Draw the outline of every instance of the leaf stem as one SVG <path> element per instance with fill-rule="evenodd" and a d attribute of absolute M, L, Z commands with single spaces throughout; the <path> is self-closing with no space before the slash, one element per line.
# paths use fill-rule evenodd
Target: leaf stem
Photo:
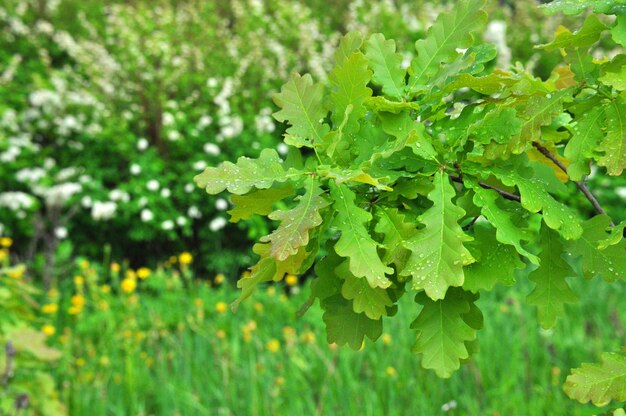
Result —
<path fill-rule="evenodd" d="M 603 215 L 607 215 L 605 210 L 601 206 L 598 201 L 591 192 L 587 186 L 586 182 L 574 181 L 572 180 L 578 188 L 585 196 L 590 202 L 594 208 L 597 213 Z M 565 165 L 559 160 L 547 149 L 537 142 L 533 142 L 533 146 L 546 157 L 552 161 L 553 163 L 565 173 L 567 174 L 567 169 Z M 614 224 L 611 219 L 611 225 L 615 225 Z"/>
<path fill-rule="evenodd" d="M 518 202 L 522 201 L 521 200 L 520 196 L 503 190 L 483 182 L 479 182 L 478 185 L 486 189 L 494 190 L 499 194 L 506 199 L 512 200 Z M 450 175 L 448 176 L 452 181 L 463 184 L 463 180 L 460 176 Z"/>

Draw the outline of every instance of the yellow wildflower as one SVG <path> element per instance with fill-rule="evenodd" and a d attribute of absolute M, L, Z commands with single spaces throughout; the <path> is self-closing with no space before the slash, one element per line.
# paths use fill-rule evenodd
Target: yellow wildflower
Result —
<path fill-rule="evenodd" d="M 178 260 L 181 265 L 186 265 L 191 264 L 193 260 L 193 256 L 188 252 L 184 252 L 179 255 Z"/>
<path fill-rule="evenodd" d="M 285 338 L 292 338 L 295 334 L 296 332 L 294 328 L 289 326 L 285 326 L 282 331 Z"/>
<path fill-rule="evenodd" d="M 227 336 L 226 335 L 225 331 L 220 329 L 221 330 L 217 330 L 216 333 L 217 338 L 222 339 L 223 339 Z"/>
<path fill-rule="evenodd" d="M 18 280 L 22 279 L 26 269 L 25 266 L 21 265 L 19 266 L 9 270 L 8 274 L 7 272 L 8 277 L 12 278 L 13 279 Z"/>
<path fill-rule="evenodd" d="M 56 333 L 56 329 L 54 326 L 47 324 L 42 327 L 42 332 L 47 336 L 51 336 L 55 334 Z"/>
<path fill-rule="evenodd" d="M 266 345 L 267 350 L 272 353 L 275 353 L 279 351 L 280 349 L 280 342 L 276 339 L 271 339 Z"/>
<path fill-rule="evenodd" d="M 264 307 L 262 303 L 258 302 L 257 301 L 254 305 L 254 307 L 255 311 L 259 313 L 263 311 Z"/>
<path fill-rule="evenodd" d="M 257 329 L 257 326 L 256 321 L 252 320 L 250 320 L 245 326 L 245 330 L 249 331 L 253 331 Z"/>
<path fill-rule="evenodd" d="M 106 367 L 108 367 L 110 363 L 110 360 L 108 356 L 102 356 L 99 361 L 101 366 Z"/>
<path fill-rule="evenodd" d="M 8 257 L 8 251 L 4 249 L 0 249 L 0 261 L 2 261 Z"/>
<path fill-rule="evenodd" d="M 144 280 L 150 276 L 151 272 L 152 271 L 148 268 L 146 267 L 142 267 L 138 269 L 136 274 L 140 279 Z"/>
<path fill-rule="evenodd" d="M 390 334 L 386 333 L 381 336 L 383 344 L 387 346 L 391 345 L 392 342 L 392 338 Z"/>
<path fill-rule="evenodd" d="M 0 246 L 2 246 L 4 248 L 8 248 L 12 246 L 13 245 L 13 241 L 12 238 L 8 237 L 3 237 L 1 238 L 0 239 Z"/>
<path fill-rule="evenodd" d="M 83 367 L 86 363 L 84 359 L 85 358 L 80 357 L 76 359 L 75 363 L 77 367 Z"/>
<path fill-rule="evenodd" d="M 127 269 L 125 273 L 125 278 L 128 279 L 132 279 L 134 280 L 138 277 L 133 269 Z"/>
<path fill-rule="evenodd" d="M 315 333 L 309 330 L 308 330 L 301 334 L 301 341 L 304 343 L 312 344 L 315 342 L 316 338 Z"/>
<path fill-rule="evenodd" d="M 276 292 L 276 288 L 274 286 L 270 286 L 267 288 L 267 292 L 269 296 L 274 296 Z"/>
<path fill-rule="evenodd" d="M 204 301 L 200 298 L 196 298 L 194 301 L 196 307 L 198 308 L 202 308 L 204 305 Z"/>
<path fill-rule="evenodd" d="M 218 302 L 215 307 L 216 312 L 220 313 L 224 313 L 227 311 L 228 307 L 228 305 L 224 302 Z"/>
<path fill-rule="evenodd" d="M 99 309 L 105 311 L 109 309 L 109 305 L 107 301 L 101 300 L 98 304 Z"/>
<path fill-rule="evenodd" d="M 119 264 L 120 263 L 114 262 L 112 264 L 111 262 L 110 268 L 112 272 L 117 273 L 119 272 L 121 268 Z"/>
<path fill-rule="evenodd" d="M 397 372 L 395 368 L 390 366 L 386 368 L 385 372 L 388 377 L 395 377 L 397 374 Z"/>
<path fill-rule="evenodd" d="M 75 295 L 71 297 L 71 305 L 75 307 L 81 309 L 83 308 L 86 302 L 84 296 L 80 295 Z"/>
<path fill-rule="evenodd" d="M 58 305 L 56 304 L 46 304 L 42 306 L 42 312 L 45 314 L 53 314 L 57 312 L 58 310 Z"/>
<path fill-rule="evenodd" d="M 285 381 L 284 377 L 280 376 L 278 376 L 275 381 L 275 385 L 280 386 L 282 386 L 285 382 Z"/>
<path fill-rule="evenodd" d="M 172 265 L 176 263 L 178 259 L 177 258 L 176 256 L 170 256 L 169 260 L 168 260 Z"/>
<path fill-rule="evenodd" d="M 48 297 L 53 298 L 57 298 L 59 295 L 59 293 L 57 289 L 55 288 L 51 288 L 47 293 Z"/>
<path fill-rule="evenodd" d="M 220 273 L 216 275 L 214 281 L 216 285 L 220 285 L 225 279 L 225 278 L 224 274 Z"/>
<path fill-rule="evenodd" d="M 105 294 L 109 294 L 111 291 L 111 287 L 107 284 L 103 284 L 100 288 L 101 292 Z"/>
<path fill-rule="evenodd" d="M 84 280 L 83 276 L 79 275 L 75 275 L 73 279 L 75 285 L 78 286 L 83 286 L 84 284 Z"/>
<path fill-rule="evenodd" d="M 89 261 L 85 260 L 84 260 L 80 262 L 80 267 L 83 271 L 84 270 L 88 269 L 90 265 Z"/>
<path fill-rule="evenodd" d="M 294 286 L 298 284 L 298 277 L 292 274 L 288 274 L 285 279 L 286 284 L 289 286 Z"/>
<path fill-rule="evenodd" d="M 77 315 L 81 313 L 82 312 L 82 308 L 78 308 L 74 306 L 72 306 L 68 308 L 68 313 L 71 315 Z"/>
<path fill-rule="evenodd" d="M 123 279 L 121 283 L 121 289 L 126 293 L 130 293 L 134 292 L 137 286 L 137 282 L 134 278 L 130 278 L 126 277 L 128 278 Z"/>

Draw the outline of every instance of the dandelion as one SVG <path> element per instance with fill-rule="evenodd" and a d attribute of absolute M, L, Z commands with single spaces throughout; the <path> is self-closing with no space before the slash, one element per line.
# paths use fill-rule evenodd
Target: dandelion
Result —
<path fill-rule="evenodd" d="M 285 381 L 284 377 L 280 376 L 278 376 L 274 382 L 276 386 L 282 386 L 285 382 Z"/>
<path fill-rule="evenodd" d="M 99 360 L 100 365 L 104 367 L 108 367 L 110 364 L 110 360 L 108 356 L 101 356 Z"/>
<path fill-rule="evenodd" d="M 258 302 L 257 301 L 254 305 L 254 308 L 257 313 L 259 313 L 263 311 L 264 307 L 262 303 Z"/>
<path fill-rule="evenodd" d="M 218 302 L 215 307 L 216 312 L 222 314 L 226 312 L 228 308 L 227 304 L 224 302 Z"/>
<path fill-rule="evenodd" d="M 397 374 L 397 372 L 395 368 L 390 366 L 386 368 L 385 373 L 388 377 L 392 377 L 392 378 L 396 376 Z"/>
<path fill-rule="evenodd" d="M 54 326 L 47 324 L 42 327 L 42 332 L 47 336 L 52 336 L 56 333 L 56 329 Z"/>
<path fill-rule="evenodd" d="M 121 268 L 119 264 L 120 263 L 113 262 L 110 266 L 110 270 L 115 273 L 117 273 L 119 272 Z"/>
<path fill-rule="evenodd" d="M 45 314 L 53 314 L 57 312 L 58 310 L 58 305 L 56 304 L 46 304 L 42 306 L 42 312 Z"/>
<path fill-rule="evenodd" d="M 191 264 L 193 260 L 193 256 L 188 252 L 184 252 L 179 255 L 178 260 L 181 265 L 186 265 Z"/>
<path fill-rule="evenodd" d="M 83 276 L 79 275 L 75 275 L 73 279 L 75 286 L 80 287 L 82 287 L 83 286 L 85 282 Z"/>
<path fill-rule="evenodd" d="M 0 262 L 5 260 L 8 256 L 8 254 L 7 250 L 3 249 L 0 249 Z"/>
<path fill-rule="evenodd" d="M 282 330 L 284 338 L 292 338 L 294 337 L 296 332 L 294 328 L 289 326 L 285 326 Z"/>
<path fill-rule="evenodd" d="M 223 339 L 227 336 L 226 335 L 225 331 L 220 329 L 221 330 L 217 330 L 216 333 L 217 338 L 222 339 Z"/>
<path fill-rule="evenodd" d="M 150 275 L 151 274 L 151 270 L 149 268 L 145 267 L 142 267 L 138 269 L 136 273 L 139 278 L 143 280 L 147 279 Z"/>
<path fill-rule="evenodd" d="M 85 359 L 81 357 L 80 357 L 76 359 L 75 363 L 77 367 L 83 367 L 86 363 Z"/>
<path fill-rule="evenodd" d="M 86 302 L 84 296 L 80 295 L 75 295 L 71 297 L 71 305 L 77 308 L 82 309 L 84 306 Z"/>
<path fill-rule="evenodd" d="M 80 267 L 83 271 L 84 270 L 88 269 L 90 265 L 89 261 L 86 260 L 82 260 L 80 263 Z"/>
<path fill-rule="evenodd" d="M 105 284 L 101 286 L 100 289 L 103 294 L 109 294 L 111 291 L 111 287 L 109 285 Z"/>
<path fill-rule="evenodd" d="M 216 275 L 214 281 L 216 285 L 220 285 L 225 279 L 225 278 L 224 274 L 220 273 Z"/>
<path fill-rule="evenodd" d="M 383 334 L 381 338 L 384 345 L 388 346 L 392 344 L 392 338 L 390 334 L 386 333 L 384 334 Z"/>
<path fill-rule="evenodd" d="M 4 237 L 0 238 L 0 246 L 2 246 L 4 248 L 9 248 L 13 245 L 13 241 L 12 238 L 8 237 Z"/>
<path fill-rule="evenodd" d="M 298 277 L 292 274 L 288 274 L 285 279 L 286 284 L 289 286 L 294 286 L 298 284 Z"/>
<path fill-rule="evenodd" d="M 311 344 L 315 343 L 316 338 L 315 333 L 309 330 L 306 331 L 301 334 L 301 340 L 302 342 L 307 344 Z"/>
<path fill-rule="evenodd" d="M 22 265 L 12 269 L 11 268 L 7 274 L 9 278 L 16 280 L 21 280 L 24 275 L 26 268 Z"/>
<path fill-rule="evenodd" d="M 128 278 L 123 279 L 121 283 L 121 287 L 124 292 L 129 294 L 135 291 L 137 284 L 136 280 L 134 278 L 130 278 L 126 277 Z"/>
<path fill-rule="evenodd" d="M 274 353 L 278 352 L 280 349 L 280 343 L 277 339 L 273 338 L 266 344 L 266 347 L 269 352 Z"/>
<path fill-rule="evenodd" d="M 274 296 L 276 292 L 276 288 L 273 286 L 269 286 L 267 289 L 267 294 L 270 296 Z"/>
<path fill-rule="evenodd" d="M 47 292 L 47 296 L 51 298 L 57 298 L 59 295 L 59 293 L 57 289 L 56 288 L 52 288 Z"/>

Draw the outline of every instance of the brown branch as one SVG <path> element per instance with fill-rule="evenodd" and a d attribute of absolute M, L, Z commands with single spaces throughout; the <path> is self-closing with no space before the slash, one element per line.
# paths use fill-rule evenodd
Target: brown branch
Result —
<path fill-rule="evenodd" d="M 585 196 L 590 202 L 594 208 L 597 213 L 602 215 L 606 215 L 606 211 L 602 208 L 597 200 L 590 191 L 586 185 L 586 180 L 585 182 L 573 181 L 578 188 Z M 533 146 L 546 157 L 550 160 L 565 173 L 567 174 L 567 169 L 565 165 L 559 160 L 547 149 L 537 142 L 533 142 Z M 614 225 L 614 224 L 611 220 L 611 224 Z"/>
<path fill-rule="evenodd" d="M 503 190 L 483 182 L 477 183 L 483 188 L 493 190 L 499 194 L 506 199 L 512 200 L 513 201 L 520 202 L 521 200 L 520 196 Z M 455 182 L 463 184 L 463 179 L 459 176 L 449 175 L 450 179 Z"/>

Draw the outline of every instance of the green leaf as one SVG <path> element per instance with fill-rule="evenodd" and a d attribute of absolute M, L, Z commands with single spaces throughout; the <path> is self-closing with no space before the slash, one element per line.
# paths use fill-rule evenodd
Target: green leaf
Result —
<path fill-rule="evenodd" d="M 310 177 L 305 194 L 300 199 L 297 205 L 293 209 L 275 211 L 269 215 L 269 219 L 282 221 L 277 229 L 268 236 L 263 237 L 260 241 L 271 243 L 271 255 L 278 260 L 281 261 L 297 253 L 299 248 L 308 244 L 310 230 L 318 226 L 322 223 L 322 218 L 319 213 L 320 210 L 328 206 L 329 202 L 323 197 L 323 192 L 319 187 L 313 177 Z"/>
<path fill-rule="evenodd" d="M 614 101 L 605 107 L 605 126 L 608 126 L 604 140 L 600 144 L 598 150 L 605 152 L 598 160 L 598 164 L 607 168 L 607 172 L 611 175 L 617 176 L 622 174 L 623 170 L 626 169 L 626 100 L 618 96 Z"/>
<path fill-rule="evenodd" d="M 245 300 L 252 295 L 256 289 L 257 285 L 263 282 L 268 282 L 273 280 L 277 272 L 276 260 L 271 257 L 262 257 L 256 265 L 252 267 L 249 274 L 238 280 L 237 286 L 241 291 L 240 296 L 231 305 L 232 309 L 236 312 L 241 301 Z"/>
<path fill-rule="evenodd" d="M 475 138 L 477 142 L 487 144 L 492 141 L 503 144 L 508 142 L 510 138 L 521 133 L 523 121 L 517 117 L 515 109 L 510 108 L 498 108 L 486 113 L 482 119 L 469 127 L 468 134 Z"/>
<path fill-rule="evenodd" d="M 626 358 L 623 354 L 611 353 L 602 353 L 600 363 L 585 363 L 579 368 L 573 369 L 570 375 L 568 376 L 564 385 L 564 391 L 569 397 L 582 403 L 586 403 L 590 401 L 597 406 L 604 406 L 610 403 L 611 401 L 622 402 L 626 401 Z"/>
<path fill-rule="evenodd" d="M 589 161 L 594 155 L 594 151 L 597 145 L 604 136 L 601 130 L 601 123 L 603 119 L 604 112 L 604 108 L 596 106 L 575 118 L 575 123 L 569 127 L 572 136 L 565 146 L 564 155 L 570 162 L 567 171 L 570 178 L 575 181 L 580 181 L 583 177 L 589 173 Z"/>
<path fill-rule="evenodd" d="M 371 81 L 372 73 L 368 67 L 368 62 L 365 56 L 359 52 L 353 52 L 339 65 L 334 68 L 329 77 L 330 83 L 334 91 L 330 94 L 333 105 L 333 110 L 332 119 L 335 126 L 342 124 L 346 112 L 349 107 L 353 109 L 348 114 L 348 119 L 343 129 L 344 133 L 353 133 L 359 130 L 359 126 L 357 121 L 365 115 L 366 111 L 364 103 L 372 94 L 372 90 L 366 86 Z"/>
<path fill-rule="evenodd" d="M 335 343 L 340 346 L 347 344 L 350 348 L 356 350 L 361 349 L 365 336 L 374 341 L 382 334 L 382 319 L 377 320 L 368 318 L 364 313 L 358 313 L 354 312 L 353 307 L 349 301 L 345 299 L 340 295 L 335 295 L 324 300 L 323 305 L 325 311 L 323 315 L 323 319 L 326 325 L 328 343 Z"/>
<path fill-rule="evenodd" d="M 353 54 L 357 50 L 362 46 L 363 42 L 363 38 L 360 32 L 352 32 L 345 34 L 341 39 L 339 45 L 334 55 L 335 63 L 338 66 L 343 64 L 345 60 Z"/>
<path fill-rule="evenodd" d="M 352 170 L 354 169 L 347 169 L 333 168 L 329 166 L 322 165 L 318 167 L 318 173 L 326 179 L 334 179 L 338 185 L 348 182 L 355 182 L 368 184 L 382 190 L 390 191 L 393 189 L 379 181 L 379 179 L 373 177 L 369 174 L 360 169 Z"/>
<path fill-rule="evenodd" d="M 383 239 L 382 244 L 385 248 L 385 253 L 383 257 L 383 263 L 388 264 L 394 264 L 397 270 L 401 270 L 404 266 L 410 254 L 409 250 L 404 247 L 404 243 L 412 237 L 416 233 L 415 226 L 407 221 L 404 215 L 396 208 L 384 207 L 377 207 L 375 214 L 378 219 L 375 229 L 376 232 L 383 235 Z"/>
<path fill-rule="evenodd" d="M 470 264 L 464 268 L 465 280 L 463 286 L 464 289 L 476 293 L 482 290 L 490 291 L 498 282 L 508 286 L 515 284 L 515 270 L 523 268 L 525 265 L 520 259 L 518 254 L 513 247 L 499 243 L 496 237 L 496 228 L 476 222 L 473 227 L 475 232 L 474 237 L 474 241 L 468 242 L 467 246 L 474 257 L 478 259 L 477 262 Z"/>
<path fill-rule="evenodd" d="M 620 0 L 555 0 L 551 2 L 540 6 L 545 9 L 546 13 L 550 15 L 561 12 L 567 15 L 576 15 L 581 13 L 591 7 L 594 13 L 615 14 L 626 14 L 626 5 Z"/>
<path fill-rule="evenodd" d="M 356 205 L 354 192 L 345 185 L 333 185 L 331 187 L 331 195 L 334 201 L 333 207 L 338 212 L 333 224 L 341 231 L 341 235 L 335 246 L 336 253 L 349 259 L 350 270 L 353 275 L 360 278 L 365 277 L 371 287 L 388 288 L 392 282 L 384 275 L 393 273 L 393 269 L 384 265 L 377 252 L 378 243 L 372 239 L 366 226 L 372 220 L 372 214 Z"/>
<path fill-rule="evenodd" d="M 448 378 L 460 367 L 460 361 L 469 358 L 469 353 L 466 343 L 476 340 L 476 329 L 466 321 L 466 317 L 471 318 L 470 309 L 471 295 L 459 289 L 449 291 L 444 299 L 434 301 L 423 293 L 416 294 L 416 301 L 423 305 L 423 309 L 411 325 L 411 328 L 417 330 L 417 339 L 412 351 L 422 354 L 422 367 L 429 369 L 433 369 L 439 377 Z"/>
<path fill-rule="evenodd" d="M 570 48 L 566 50 L 567 55 L 564 58 L 565 62 L 569 64 L 572 72 L 575 74 L 575 80 L 579 82 L 585 82 L 588 84 L 592 85 L 596 84 L 598 73 L 599 65 L 596 65 L 593 60 L 593 56 L 585 51 L 577 48 Z"/>
<path fill-rule="evenodd" d="M 344 298 L 353 301 L 353 309 L 355 313 L 364 313 L 369 319 L 379 319 L 386 314 L 386 308 L 392 306 L 393 304 L 386 290 L 379 287 L 371 287 L 368 283 L 366 279 L 356 277 L 350 272 L 348 262 L 344 261 L 335 271 L 344 281 L 341 292 Z"/>
<path fill-rule="evenodd" d="M 611 34 L 613 39 L 616 43 L 620 44 L 626 48 L 626 15 L 617 16 L 615 25 L 611 29 Z"/>
<path fill-rule="evenodd" d="M 539 177 L 532 177 L 528 178 L 511 169 L 494 168 L 490 171 L 507 186 L 517 186 L 519 190 L 521 198 L 521 205 L 527 210 L 534 213 L 542 211 L 544 221 L 551 228 L 559 231 L 562 236 L 566 239 L 571 240 L 579 238 L 582 233 L 582 227 L 579 219 L 571 208 L 557 201 L 550 195 L 546 189 L 546 185 Z"/>
<path fill-rule="evenodd" d="M 577 31 L 573 33 L 568 29 L 560 25 L 555 34 L 555 38 L 551 43 L 538 46 L 548 51 L 550 51 L 561 48 L 567 48 L 571 47 L 582 48 L 588 48 L 598 41 L 603 31 L 607 29 L 607 26 L 595 15 L 589 15 L 586 19 L 582 27 Z"/>
<path fill-rule="evenodd" d="M 622 241 L 624 234 L 624 230 L 626 227 L 626 219 L 620 223 L 616 225 L 609 228 L 609 235 L 606 239 L 600 240 L 597 247 L 599 250 L 603 250 L 610 246 L 618 244 Z"/>
<path fill-rule="evenodd" d="M 436 73 L 442 63 L 449 63 L 459 56 L 456 48 L 467 48 L 473 44 L 473 33 L 479 31 L 486 22 L 486 14 L 481 8 L 484 2 L 480 0 L 459 1 L 449 13 L 442 13 L 428 31 L 425 38 L 417 41 L 415 45 L 417 55 L 413 60 L 409 69 L 410 75 L 408 89 L 413 94 L 423 87 L 427 85 L 429 78 Z"/>
<path fill-rule="evenodd" d="M 540 139 L 541 135 L 541 127 L 551 124 L 554 117 L 562 112 L 563 103 L 571 97 L 571 91 L 566 89 L 543 95 L 539 95 L 531 96 L 528 100 L 520 114 L 524 121 L 523 121 L 520 134 L 512 138 L 510 142 L 509 147 L 513 153 L 518 154 L 526 151 L 532 142 Z"/>
<path fill-rule="evenodd" d="M 242 195 L 247 193 L 254 187 L 261 189 L 266 189 L 271 187 L 274 182 L 285 182 L 289 177 L 284 170 L 279 157 L 275 150 L 271 149 L 264 149 L 261 153 L 259 159 L 251 159 L 247 157 L 240 157 L 235 164 L 227 161 L 222 163 L 219 167 L 212 167 L 206 168 L 204 172 L 194 177 L 194 181 L 200 188 L 205 188 L 207 193 L 212 194 L 220 193 L 226 189 L 233 194 Z"/>
<path fill-rule="evenodd" d="M 604 84 L 612 87 L 619 91 L 626 91 L 626 55 L 622 54 L 614 57 L 609 63 L 602 65 L 601 72 L 601 76 L 597 79 Z"/>
<path fill-rule="evenodd" d="M 228 211 L 231 216 L 230 222 L 235 223 L 243 219 L 249 219 L 255 214 L 264 216 L 269 214 L 272 210 L 273 205 L 277 202 L 293 194 L 294 190 L 292 186 L 289 185 L 284 187 L 252 191 L 246 195 L 234 195 L 231 197 L 234 208 Z"/>
<path fill-rule="evenodd" d="M 302 138 L 301 146 L 313 147 L 313 143 L 321 142 L 330 127 L 321 121 L 326 117 L 327 112 L 323 104 L 323 92 L 324 88 L 322 84 L 314 84 L 312 78 L 308 73 L 302 76 L 296 73 L 292 73 L 290 80 L 282 87 L 280 93 L 274 94 L 272 98 L 275 103 L 281 110 L 273 114 L 274 118 L 281 122 L 288 122 L 291 126 L 286 130 L 289 135 Z M 290 143 L 294 144 L 293 138 Z"/>
<path fill-rule="evenodd" d="M 405 267 L 399 274 L 412 277 L 412 289 L 417 290 L 424 289 L 429 297 L 434 300 L 443 299 L 447 290 L 451 286 L 461 286 L 464 280 L 463 266 L 475 261 L 463 243 L 472 239 L 460 228 L 458 221 L 466 212 L 451 201 L 456 194 L 454 187 L 450 183 L 447 175 L 440 171 L 434 175 L 434 188 L 428 195 L 428 199 L 433 202 L 432 206 L 421 215 L 420 222 L 426 226 L 405 243 L 411 254 Z"/>
<path fill-rule="evenodd" d="M 475 192 L 473 202 L 480 208 L 482 215 L 497 229 L 497 239 L 499 242 L 513 246 L 518 253 L 527 258 L 533 263 L 538 265 L 539 261 L 538 257 L 524 249 L 521 244 L 521 240 L 528 240 L 528 238 L 520 228 L 513 223 L 510 213 L 500 208 L 496 202 L 500 197 L 498 193 L 492 190 L 485 189 L 479 186 L 477 181 L 467 177 L 464 181 Z"/>
<path fill-rule="evenodd" d="M 599 215 L 588 220 L 583 223 L 583 233 L 581 238 L 568 244 L 568 251 L 575 257 L 582 257 L 582 268 L 585 277 L 589 279 L 600 276 L 607 281 L 612 282 L 616 280 L 621 280 L 626 281 L 626 240 L 620 239 L 618 243 L 610 245 L 603 249 L 598 249 L 598 246 L 611 236 L 606 231 L 610 224 L 610 220 L 607 216 Z"/>
<path fill-rule="evenodd" d="M 537 284 L 527 298 L 528 303 L 537 306 L 539 321 L 543 328 L 549 328 L 554 327 L 556 320 L 564 314 L 564 303 L 576 303 L 577 297 L 568 284 L 565 278 L 576 275 L 571 267 L 562 257 L 564 253 L 564 247 L 558 235 L 546 227 L 542 227 L 540 241 L 541 252 L 540 256 L 541 266 L 529 274 L 529 279 Z"/>
<path fill-rule="evenodd" d="M 383 92 L 386 95 L 399 100 L 404 96 L 405 80 L 406 71 L 401 66 L 403 60 L 402 55 L 396 52 L 395 40 L 386 40 L 383 34 L 377 33 L 372 35 L 367 42 L 366 55 L 369 61 L 369 65 L 373 71 L 373 81 L 377 84 L 382 86 Z"/>
<path fill-rule="evenodd" d="M 12 341 L 18 353 L 27 352 L 37 359 L 43 361 L 55 361 L 62 357 L 61 351 L 50 347 L 46 343 L 46 335 L 42 332 L 31 328 L 23 327 L 19 327 L 6 330 L 6 338 Z"/>

